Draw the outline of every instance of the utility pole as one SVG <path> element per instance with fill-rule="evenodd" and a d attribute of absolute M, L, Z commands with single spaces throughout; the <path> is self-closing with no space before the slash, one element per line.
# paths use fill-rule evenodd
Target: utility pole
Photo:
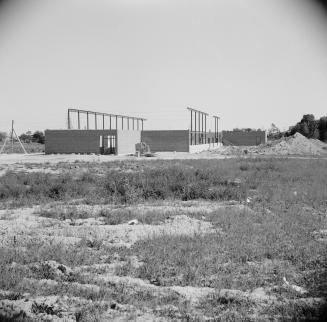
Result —
<path fill-rule="evenodd" d="M 14 144 L 14 139 L 13 135 L 14 131 L 14 120 L 12 120 L 11 135 L 11 149 L 13 154 Z"/>

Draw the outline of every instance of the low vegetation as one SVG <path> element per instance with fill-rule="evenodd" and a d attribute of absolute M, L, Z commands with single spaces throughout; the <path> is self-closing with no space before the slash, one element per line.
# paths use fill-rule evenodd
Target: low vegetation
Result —
<path fill-rule="evenodd" d="M 44 144 L 39 143 L 35 142 L 30 142 L 26 143 L 23 143 L 23 145 L 27 153 L 42 153 L 45 151 L 45 147 Z M 3 153 L 24 153 L 24 152 L 19 142 L 17 141 L 14 142 L 13 146 L 12 147 L 11 142 L 8 141 L 5 146 L 3 150 Z M 0 149 L 4 143 L 5 142 L 0 142 Z"/>
<path fill-rule="evenodd" d="M 69 295 L 75 301 L 70 304 L 75 309 L 70 318 L 74 321 L 103 321 L 121 317 L 132 319 L 154 320 L 160 318 L 170 321 L 208 321 L 322 320 L 326 317 L 325 300 L 327 296 L 327 252 L 326 248 L 327 208 L 326 159 L 263 159 L 249 159 L 125 162 L 103 164 L 77 163 L 78 171 L 65 164 L 56 166 L 63 174 L 8 172 L 0 178 L 0 198 L 3 208 L 12 208 L 0 218 L 7 225 L 22 206 L 39 205 L 34 214 L 44 226 L 44 235 L 57 231 L 77 240 L 71 244 L 50 240 L 36 240 L 25 234 L 17 243 L 15 237 L 0 246 L 0 299 L 13 302 L 33 298 L 31 305 L 32 315 L 65 317 L 64 312 L 57 304 L 37 300 L 41 297 Z M 210 230 L 181 234 L 159 233 L 135 238 L 128 244 L 124 234 L 145 229 L 144 223 L 157 228 L 181 215 L 186 216 L 198 225 L 210 224 Z M 122 241 L 105 239 L 101 232 L 111 225 L 123 231 Z M 164 210 L 156 206 L 168 201 L 171 208 Z M 82 226 L 91 219 L 99 226 Z M 131 220 L 136 220 L 133 226 L 126 224 Z M 213 210 L 211 205 L 220 206 Z"/>
<path fill-rule="evenodd" d="M 77 175 L 66 172 L 60 175 L 45 173 L 8 172 L 0 178 L 0 200 L 4 206 L 20 206 L 45 203 L 53 201 L 69 201 L 83 198 L 88 204 L 111 203 L 129 204 L 151 200 L 161 200 L 170 199 L 189 200 L 202 199 L 223 201 L 228 200 L 243 201 L 247 196 L 250 189 L 259 189 L 257 198 L 265 199 L 275 198 L 279 200 L 290 199 L 297 202 L 300 198 L 309 203 L 315 202 L 324 198 L 324 190 L 325 160 L 276 160 L 254 159 L 250 160 L 204 160 L 192 161 L 188 160 L 171 162 L 159 161 L 139 163 L 137 169 L 129 172 L 112 169 L 113 164 L 102 165 L 104 174 L 99 175 L 94 170 L 94 165 L 87 164 L 81 164 Z M 286 195 L 283 199 L 279 198 L 281 193 Z M 297 197 L 293 196 L 293 191 L 297 191 Z M 87 172 L 81 170 L 87 168 Z M 271 189 L 275 189 L 274 194 Z M 309 188 L 314 185 L 313 189 Z"/>

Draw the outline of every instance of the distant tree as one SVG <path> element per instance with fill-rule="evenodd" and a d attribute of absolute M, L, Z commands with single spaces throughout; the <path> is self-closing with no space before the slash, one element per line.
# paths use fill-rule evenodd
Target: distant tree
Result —
<path fill-rule="evenodd" d="M 43 132 L 41 131 L 37 131 L 33 133 L 32 137 L 32 141 L 35 142 L 43 144 L 45 143 L 45 137 Z"/>
<path fill-rule="evenodd" d="M 308 115 L 303 115 L 303 117 L 300 123 L 302 124 L 306 124 L 308 128 L 308 135 L 305 135 L 306 137 L 311 138 L 318 139 L 319 137 L 318 123 L 315 119 L 314 115 L 310 114 L 306 114 Z"/>
<path fill-rule="evenodd" d="M 5 132 L 0 132 L 0 141 L 6 140 L 5 139 L 7 135 L 7 133 Z"/>
<path fill-rule="evenodd" d="M 29 131 L 27 131 L 27 132 L 20 135 L 19 138 L 22 142 L 26 143 L 30 143 L 31 142 L 33 138 L 32 137 L 32 133 Z"/>
<path fill-rule="evenodd" d="M 310 132 L 309 127 L 307 123 L 300 123 L 298 127 L 298 132 L 300 132 L 303 136 L 308 137 L 310 136 Z"/>
<path fill-rule="evenodd" d="M 233 131 L 247 132 L 256 131 L 256 129 L 248 128 L 234 128 Z"/>
<path fill-rule="evenodd" d="M 277 126 L 273 123 L 272 123 L 270 128 L 268 129 L 267 138 L 270 140 L 274 140 L 279 139 L 284 136 L 283 135 L 283 134 Z"/>
<path fill-rule="evenodd" d="M 327 116 L 323 117 L 321 117 L 318 122 L 319 138 L 322 141 L 327 141 Z"/>
<path fill-rule="evenodd" d="M 299 133 L 308 138 L 311 138 L 318 139 L 320 135 L 318 126 L 320 122 L 315 120 L 314 115 L 310 114 L 305 114 L 307 115 L 303 115 L 303 116 L 300 122 L 299 122 L 288 131 L 287 136 L 289 135 L 293 135 L 298 132 Z"/>

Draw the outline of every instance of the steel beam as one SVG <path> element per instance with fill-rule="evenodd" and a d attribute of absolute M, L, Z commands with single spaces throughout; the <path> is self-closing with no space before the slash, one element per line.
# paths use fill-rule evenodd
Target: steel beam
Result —
<path fill-rule="evenodd" d="M 72 112 L 86 113 L 93 114 L 97 114 L 101 115 L 110 116 L 110 115 L 116 117 L 114 116 L 121 117 L 128 117 L 137 119 L 146 121 L 147 119 L 140 117 L 132 117 L 132 116 L 116 114 L 110 113 L 96 112 L 88 110 L 74 109 L 69 109 L 71 113 Z"/>
<path fill-rule="evenodd" d="M 207 115 L 209 115 L 209 114 L 204 112 L 197 109 L 191 108 L 192 107 L 187 107 L 188 110 L 193 111 Z"/>
<path fill-rule="evenodd" d="M 77 113 L 78 117 L 78 129 L 81 129 L 81 125 L 80 114 L 86 114 L 87 120 L 86 128 L 89 130 L 90 128 L 89 119 L 89 115 L 94 115 L 95 119 L 95 129 L 99 128 L 98 127 L 97 115 L 102 115 L 103 122 L 102 126 L 104 130 L 105 128 L 105 122 L 104 120 L 105 116 L 109 116 L 110 120 L 110 130 L 112 129 L 112 125 L 111 118 L 114 117 L 116 118 L 116 129 L 118 129 L 118 118 L 122 118 L 122 129 L 124 129 L 124 119 L 127 119 L 127 129 L 130 129 L 130 119 L 132 119 L 133 123 L 133 130 L 135 127 L 135 120 L 137 120 L 138 124 L 138 129 L 139 127 L 139 121 L 143 122 L 142 123 L 142 128 L 143 130 L 145 118 L 129 116 L 117 114 L 105 113 L 91 111 L 87 110 L 75 109 L 68 109 L 67 113 L 68 121 L 68 129 L 72 128 L 71 114 L 73 113 Z"/>

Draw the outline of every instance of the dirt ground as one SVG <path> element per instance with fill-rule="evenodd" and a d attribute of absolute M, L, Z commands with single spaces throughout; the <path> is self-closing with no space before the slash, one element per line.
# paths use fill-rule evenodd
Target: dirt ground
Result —
<path fill-rule="evenodd" d="M 120 275 L 119 268 L 127 264 L 136 269 L 143 265 L 133 253 L 126 256 L 116 253 L 110 255 L 100 252 L 100 248 L 130 247 L 143 239 L 166 235 L 173 237 L 201 235 L 210 233 L 223 234 L 221 230 L 206 220 L 206 214 L 227 209 L 247 215 L 254 211 L 246 206 L 233 203 L 220 203 L 204 201 L 185 202 L 177 201 L 173 203 L 169 202 L 140 204 L 125 208 L 133 211 L 136 215 L 150 211 L 167 215 L 173 211 L 176 215 L 155 224 L 142 224 L 138 222 L 127 222 L 116 225 L 106 225 L 103 217 L 95 215 L 104 207 L 112 211 L 116 210 L 111 206 L 91 206 L 80 204 L 76 208 L 89 214 L 89 218 L 73 220 L 63 220 L 41 216 L 42 209 L 38 207 L 0 210 L 0 244 L 18 253 L 33 244 L 52 247 L 59 246 L 62 251 L 67 247 L 84 243 L 98 255 L 97 261 L 70 267 L 54 260 L 46 260 L 41 257 L 39 261 L 26 264 L 11 262 L 10 267 L 14 270 L 20 269 L 39 273 L 39 278 L 23 277 L 22 283 L 25 293 L 19 293 L 0 290 L 0 315 L 11 321 L 30 321 L 89 321 L 185 321 L 188 315 L 181 315 L 175 306 L 168 302 L 188 303 L 188 311 L 193 313 L 191 321 L 215 321 L 215 319 L 205 317 L 204 313 L 196 313 L 200 303 L 210 296 L 217 296 L 225 301 L 233 303 L 252 303 L 252 313 L 247 315 L 247 320 L 260 321 L 270 317 L 262 312 L 273 306 L 285 305 L 285 299 L 281 298 L 270 286 L 256 288 L 251 291 L 243 291 L 235 289 L 216 289 L 209 287 L 181 286 L 177 285 L 167 286 L 157 285 L 155 281 Z M 285 287 L 298 294 L 290 303 L 297 306 L 312 307 L 320 305 L 325 301 L 321 298 L 307 297 L 302 298 L 300 294 L 306 295 L 306 290 L 296 285 L 292 285 L 285 280 Z M 104 287 L 120 291 L 119 298 L 108 303 L 100 298 Z M 95 305 L 97 310 L 102 306 L 101 317 L 92 313 Z M 134 305 L 139 295 L 142 299 L 142 306 Z M 268 269 L 274 263 L 269 260 L 264 263 Z M 201 213 L 201 220 L 191 216 L 195 213 Z M 231 321 L 243 320 L 240 316 L 233 317 Z M 71 294 L 67 295 L 65 289 L 69 289 Z M 32 295 L 31 290 L 38 290 Z M 156 304 L 150 303 L 154 298 Z M 279 321 L 278 315 L 273 319 Z M 63 210 L 66 205 L 60 205 Z"/>
<path fill-rule="evenodd" d="M 280 260 L 269 254 L 260 259 L 240 256 L 234 263 L 232 259 L 220 264 L 219 273 L 205 276 L 203 282 L 195 279 L 198 270 L 190 268 L 191 282 L 187 284 L 179 272 L 158 272 L 159 278 L 152 278 L 151 266 L 147 259 L 156 258 L 156 242 L 161 250 L 160 256 L 173 252 L 182 247 L 180 262 L 185 266 L 189 252 L 205 261 L 212 257 L 213 253 L 195 255 L 190 251 L 198 239 L 204 245 L 195 245 L 199 249 L 206 250 L 206 235 L 214 241 L 228 239 L 226 234 L 232 226 L 233 238 L 243 233 L 248 239 L 243 246 L 242 239 L 231 240 L 226 250 L 217 250 L 214 242 L 208 250 L 223 254 L 240 249 L 255 238 L 257 228 L 266 234 L 266 226 L 273 231 L 266 238 L 278 238 L 279 232 L 274 231 L 275 223 L 280 223 L 255 188 L 251 186 L 245 199 L 240 201 L 180 200 L 159 200 L 130 204 L 87 204 L 84 200 L 57 201 L 30 207 L 3 207 L 0 211 L 0 241 L 3 263 L 2 281 L 4 285 L 0 291 L 0 320 L 9 321 L 241 321 L 283 321 L 304 320 L 303 316 L 312 316 L 312 321 L 318 320 L 316 311 L 326 305 L 325 292 L 309 291 L 302 282 L 326 273 L 316 270 L 316 263 L 309 263 L 302 272 L 292 266 L 292 259 Z M 88 170 L 88 163 L 92 164 L 98 175 L 104 175 L 101 165 L 108 161 L 117 161 L 116 171 L 136 171 L 130 162 L 127 170 L 120 161 L 192 159 L 233 159 L 239 155 L 225 155 L 210 151 L 193 155 L 173 153 L 160 154 L 153 158 L 145 158 L 87 155 L 0 155 L 0 176 L 10 170 L 16 172 L 43 172 L 55 175 L 67 172 L 77 174 Z M 300 239 L 304 236 L 321 248 L 327 241 L 326 219 L 321 219 L 324 224 L 309 231 L 293 235 Z M 290 191 L 289 187 L 280 195 L 288 198 L 283 211 L 293 202 L 293 216 L 298 211 L 296 197 L 299 203 L 305 198 L 311 201 L 307 191 Z M 316 202 L 319 206 L 303 204 L 303 219 L 306 212 L 319 218 L 327 218 L 323 202 L 325 190 L 321 190 Z M 234 178 L 231 182 L 224 180 L 223 185 L 230 185 L 236 189 L 241 189 L 245 179 Z M 273 159 L 263 163 L 264 169 L 275 172 L 281 165 L 273 165 Z M 219 287 L 213 282 L 233 276 L 230 282 L 224 282 L 231 287 Z M 245 163 L 237 167 L 242 172 L 251 171 L 250 163 L 245 159 Z M 268 195 L 272 195 L 269 182 L 265 187 Z M 173 266 L 166 265 L 163 270 L 174 270 Z M 242 287 L 235 287 L 235 281 L 241 281 Z M 324 182 L 323 176 L 319 175 L 322 189 Z M 322 258 L 314 259 L 321 266 Z M 259 169 L 262 180 L 267 176 L 266 171 L 263 176 Z M 179 258 L 174 258 L 175 264 L 179 262 Z M 15 284 L 19 278 L 19 289 Z M 275 202 L 279 203 L 279 194 Z M 256 282 L 256 273 L 260 274 Z M 226 258 L 233 257 L 227 253 Z M 165 263 L 165 257 L 160 259 Z"/>
<path fill-rule="evenodd" d="M 126 223 L 115 225 L 106 225 L 101 217 L 92 217 L 102 206 L 92 207 L 85 205 L 77 206 L 90 214 L 90 218 L 80 219 L 75 221 L 46 218 L 39 215 L 40 207 L 0 210 L 0 242 L 3 247 L 14 248 L 17 252 L 32 243 L 37 243 L 41 245 L 60 245 L 61 249 L 69 245 L 75 245 L 85 240 L 89 242 L 89 247 L 93 247 L 91 242 L 101 241 L 101 246 L 114 247 L 130 247 L 139 240 L 146 238 L 167 234 L 171 236 L 190 236 L 195 234 L 199 235 L 212 232 L 221 233 L 207 221 L 192 218 L 186 215 L 190 213 L 200 212 L 204 215 L 209 212 L 224 207 L 236 207 L 238 211 L 251 211 L 236 205 L 219 204 L 207 202 L 177 202 L 173 204 L 165 202 L 160 205 L 146 204 L 134 205 L 132 208 L 135 213 L 142 213 L 150 210 L 163 213 L 168 213 L 173 210 L 180 214 L 154 225 L 135 223 Z M 101 283 L 127 288 L 132 295 L 137 292 L 150 294 L 156 298 L 167 297 L 171 296 L 186 300 L 195 305 L 204 297 L 213 292 L 212 288 L 183 287 L 179 286 L 165 287 L 156 286 L 152 281 L 136 278 L 116 275 L 117 268 L 129 261 L 136 269 L 140 264 L 136 257 L 122 258 L 117 254 L 109 261 L 105 254 L 96 264 L 76 266 L 72 268 L 52 260 L 23 265 L 27 269 L 46 269 L 52 277 L 39 279 L 25 278 L 23 282 L 27 289 L 31 287 L 40 289 L 55 288 L 71 275 L 77 274 L 87 280 L 97 281 L 97 284 L 90 283 L 66 282 L 66 284 L 77 289 L 77 292 L 99 292 Z M 76 321 L 76 310 L 86 305 L 92 304 L 92 300 L 86 300 L 84 296 L 77 297 L 55 295 L 45 296 L 31 296 L 28 292 L 20 295 L 18 299 L 10 298 L 16 295 L 7 291 L 0 291 L 0 297 L 5 298 L 0 303 L 0 315 L 10 318 L 28 317 L 40 321 Z M 124 305 L 113 302 L 100 321 L 164 321 L 171 320 L 156 316 L 149 308 L 138 309 L 132 305 Z M 256 293 L 250 294 L 241 294 L 241 296 L 266 297 Z M 16 268 L 22 265 L 12 262 L 11 267 Z M 166 309 L 162 307 L 157 309 Z"/>
<path fill-rule="evenodd" d="M 194 310 L 193 320 L 206 321 L 213 320 L 201 315 L 196 316 L 196 308 L 208 295 L 217 296 L 217 290 L 207 287 L 179 286 L 158 286 L 154 281 L 116 274 L 117 269 L 127 263 L 137 269 L 142 264 L 133 254 L 123 258 L 117 253 L 110 258 L 104 253 L 100 253 L 97 262 L 70 267 L 54 260 L 42 260 L 28 264 L 11 263 L 11 268 L 41 272 L 41 278 L 25 277 L 22 282 L 27 292 L 22 294 L 6 291 L 0 291 L 0 295 L 3 299 L 0 303 L 0 313 L 13 321 L 20 317 L 29 318 L 33 321 L 79 321 L 77 313 L 84 307 L 89 308 L 81 319 L 83 321 L 157 321 L 183 320 L 187 318 L 171 313 L 174 318 L 160 317 L 159 311 L 175 310 L 174 306 L 160 304 L 160 299 L 177 298 L 179 302 L 187 301 L 190 310 Z M 156 224 L 124 223 L 116 225 L 106 225 L 102 217 L 94 215 L 103 206 L 93 207 L 81 204 L 78 208 L 89 213 L 89 218 L 74 220 L 62 220 L 40 216 L 40 207 L 1 210 L 0 244 L 8 248 L 14 248 L 16 253 L 32 244 L 46 245 L 54 247 L 59 245 L 61 249 L 87 241 L 88 247 L 97 249 L 97 243 L 103 247 L 130 247 L 141 239 L 163 235 L 178 236 L 191 236 L 212 233 L 219 234 L 223 232 L 204 219 L 207 213 L 228 208 L 238 212 L 251 213 L 251 209 L 246 206 L 230 203 L 218 203 L 198 201 L 154 204 L 143 204 L 131 206 L 135 213 L 143 213 L 150 210 L 159 213 L 168 213 L 177 210 L 177 215 Z M 259 287 L 250 292 L 233 289 L 219 289 L 219 296 L 230 301 L 248 301 L 256 304 L 258 312 L 270 306 L 285 303 L 277 295 L 271 293 L 271 287 Z M 101 303 L 101 296 L 93 295 L 98 300 L 84 294 L 100 294 L 102 289 L 102 285 L 132 294 L 142 294 L 142 297 L 155 298 L 158 303 L 154 308 L 146 305 L 141 307 L 130 304 L 122 304 L 115 300 L 110 303 Z M 75 297 L 63 294 L 43 295 L 41 291 L 36 295 L 30 295 L 28 289 L 55 290 L 64 287 L 73 288 Z M 295 305 L 317 305 L 322 303 L 323 299 L 307 297 L 295 300 Z M 106 308 L 100 317 L 92 316 L 90 307 L 95 303 L 99 306 L 106 304 Z M 188 217 L 193 213 L 201 213 L 204 220 Z M 299 287 L 290 285 L 300 294 L 307 292 Z M 254 310 L 252 318 L 257 321 L 257 314 Z M 79 280 L 75 282 L 73 276 L 79 276 Z M 267 267 L 272 264 L 267 262 Z"/>

